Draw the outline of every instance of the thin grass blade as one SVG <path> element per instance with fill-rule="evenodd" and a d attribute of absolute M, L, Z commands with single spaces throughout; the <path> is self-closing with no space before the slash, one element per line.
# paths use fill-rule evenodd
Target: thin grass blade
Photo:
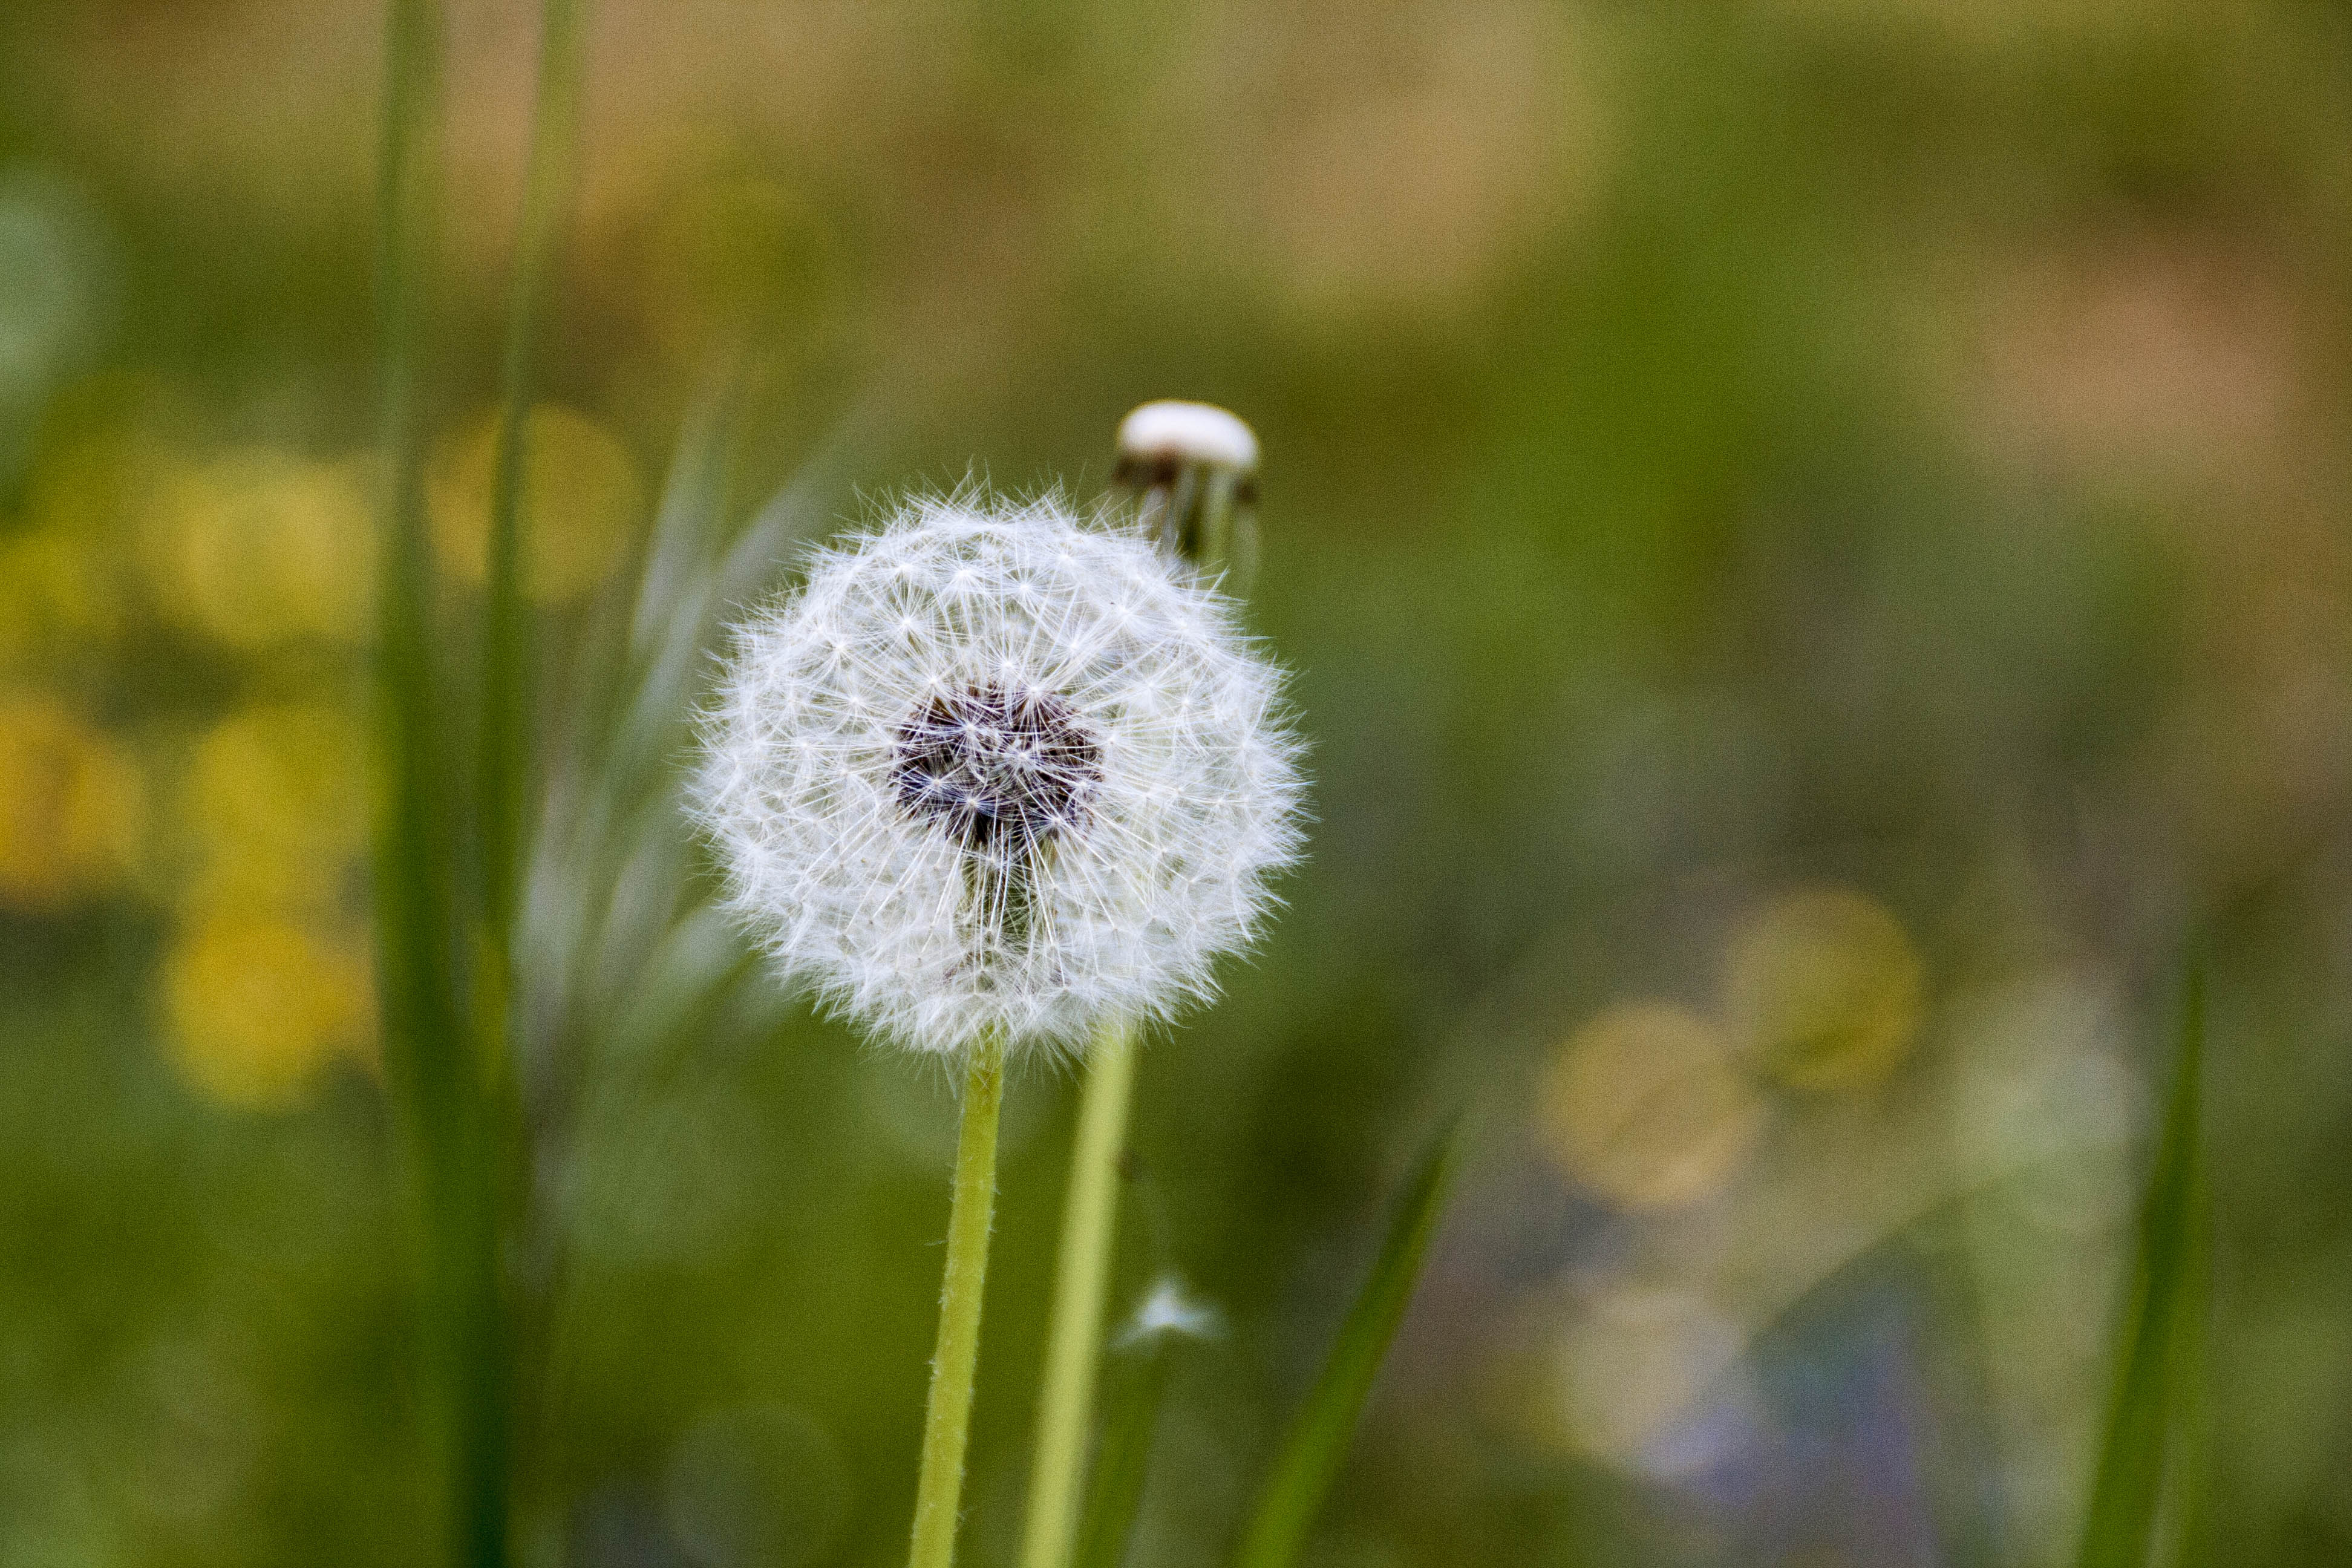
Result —
<path fill-rule="evenodd" d="M 1342 1464 L 1384 1355 L 1404 1314 L 1444 1208 L 1458 1149 L 1458 1125 L 1444 1131 L 1421 1160 L 1397 1209 L 1381 1253 L 1339 1331 L 1327 1362 L 1276 1460 L 1235 1559 L 1238 1568 L 1291 1568 Z"/>
<path fill-rule="evenodd" d="M 2206 1028 L 2203 977 L 2192 970 L 2184 986 L 2179 1043 L 2159 1143 L 2142 1204 L 2130 1291 L 2117 1326 L 2116 1375 L 2077 1562 L 2084 1568 L 2147 1568 L 2156 1537 L 2168 1461 L 2179 1451 L 2185 1407 L 2191 1397 L 2204 1314 L 2207 1194 L 2199 1136 L 2201 1065 Z"/>
<path fill-rule="evenodd" d="M 529 629 L 521 582 L 528 439 L 536 355 L 550 293 L 552 264 L 574 183 L 579 133 L 584 6 L 581 0 L 543 0 L 532 132 L 504 344 L 499 415 L 493 458 L 482 648 L 482 688 L 477 758 L 483 927 L 495 969 L 503 969 L 510 942 L 530 766 L 530 700 Z"/>
<path fill-rule="evenodd" d="M 1141 1340 L 1127 1352 L 1112 1357 L 1103 1432 L 1071 1559 L 1072 1568 L 1118 1568 L 1123 1563 L 1147 1478 L 1148 1463 L 1174 1348 L 1181 1336 L 1161 1333 Z"/>
<path fill-rule="evenodd" d="M 410 1145 L 428 1245 L 429 1382 L 435 1409 L 446 1423 L 450 1561 L 482 1568 L 506 1563 L 509 1509 L 504 1325 L 499 1307 L 494 1182 L 457 941 L 459 874 L 456 805 L 445 783 L 440 673 L 436 669 L 423 481 L 427 411 L 425 386 L 440 236 L 445 16 L 435 0 L 393 0 L 387 16 L 385 92 L 379 195 L 379 286 L 383 313 L 382 434 L 387 466 L 374 686 L 382 795 L 373 864 L 386 1066 Z"/>
<path fill-rule="evenodd" d="M 399 1066 L 411 1069 L 423 1105 L 437 1089 L 434 1072 L 454 1033 L 452 970 L 446 943 L 454 881 L 452 809 L 436 760 L 444 754 L 432 656 L 423 471 L 425 416 L 421 389 L 441 185 L 440 114 L 443 19 L 434 0 L 394 0 L 387 18 L 385 100 L 379 200 L 379 286 L 383 327 L 381 434 L 387 459 L 373 694 L 384 791 L 376 836 L 374 888 L 384 966 L 382 991 Z"/>

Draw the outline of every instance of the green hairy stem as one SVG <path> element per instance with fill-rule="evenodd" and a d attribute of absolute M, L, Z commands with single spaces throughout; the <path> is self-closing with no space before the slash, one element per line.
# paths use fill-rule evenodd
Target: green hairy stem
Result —
<path fill-rule="evenodd" d="M 1003 1089 L 1004 1047 L 1001 1037 L 991 1037 L 973 1050 L 964 1089 L 939 1326 L 928 1402 L 908 1568 L 950 1568 L 954 1552 L 994 1203 L 999 1116 Z"/>

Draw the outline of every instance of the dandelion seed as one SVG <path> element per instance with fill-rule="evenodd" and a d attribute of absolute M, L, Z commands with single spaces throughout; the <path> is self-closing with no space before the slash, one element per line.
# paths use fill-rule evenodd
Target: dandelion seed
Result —
<path fill-rule="evenodd" d="M 804 588 L 745 624 L 707 732 L 699 816 L 725 859 L 734 904 L 784 973 L 811 983 L 831 1006 L 916 1049 L 959 1053 L 993 1031 L 1013 1046 L 1073 1047 L 1109 1018 L 1162 1016 L 1211 991 L 1213 961 L 1251 941 L 1271 900 L 1265 881 L 1297 851 L 1298 745 L 1277 718 L 1280 675 L 1237 631 L 1230 602 L 1179 573 L 1140 536 L 1083 523 L 1056 500 L 1019 506 L 969 494 L 911 501 L 881 529 L 819 554 Z"/>
<path fill-rule="evenodd" d="M 1169 1335 L 1197 1339 L 1213 1339 L 1223 1333 L 1223 1317 L 1213 1305 L 1192 1298 L 1179 1279 L 1164 1276 L 1156 1282 L 1115 1341 L 1121 1349 Z"/>

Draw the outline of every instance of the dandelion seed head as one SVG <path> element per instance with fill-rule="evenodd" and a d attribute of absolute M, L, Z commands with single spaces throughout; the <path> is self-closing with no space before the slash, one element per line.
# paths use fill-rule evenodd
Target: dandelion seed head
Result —
<path fill-rule="evenodd" d="M 1298 852 L 1299 744 L 1280 720 L 1280 674 L 1238 630 L 1230 601 L 1191 579 L 1136 534 L 1083 521 L 1055 499 L 1017 505 L 968 492 L 908 501 L 882 527 L 818 552 L 803 589 L 753 614 L 742 626 L 705 731 L 697 812 L 726 869 L 732 903 L 782 971 L 877 1034 L 920 1050 L 959 1052 L 993 1030 L 1016 1046 L 1066 1049 L 1113 1016 L 1161 1018 L 1212 992 L 1214 961 L 1255 937 L 1272 903 L 1267 879 Z"/>

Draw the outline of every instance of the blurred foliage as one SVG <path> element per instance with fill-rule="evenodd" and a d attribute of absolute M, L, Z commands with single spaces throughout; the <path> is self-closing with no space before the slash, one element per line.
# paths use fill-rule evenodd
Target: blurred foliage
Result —
<path fill-rule="evenodd" d="M 2196 1557 L 2290 1566 L 2352 1556 L 2352 27 L 2334 6 L 2168 0 L 1780 0 L 1639 8 L 1601 0 L 799 6 L 604 3 L 590 34 L 579 214 L 552 280 L 524 486 L 546 803 L 525 901 L 535 1220 L 511 1266 L 540 1308 L 546 1386 L 522 1486 L 530 1560 L 596 1565 L 894 1563 L 904 1547 L 953 1121 L 944 1088 L 768 990 L 718 921 L 670 792 L 714 622 L 788 574 L 792 548 L 905 483 L 1102 484 L 1114 422 L 1147 396 L 1209 397 L 1250 418 L 1266 447 L 1254 618 L 1291 668 L 1318 776 L 1314 852 L 1267 946 L 1210 1009 L 1144 1050 L 1124 1300 L 1171 1270 L 1230 1325 L 1171 1367 L 1129 1562 L 1219 1558 L 1377 1249 L 1382 1204 L 1447 1108 L 1477 1107 L 1454 1206 L 1307 1563 L 2057 1563 L 2081 1545 L 2184 942 L 2210 955 L 2206 1158 L 2214 1236 Z M 372 219 L 383 17 L 358 0 L 0 0 L 0 1564 L 415 1563 L 434 1549 L 413 1240 L 370 1000 L 363 684 L 381 486 Z M 462 659 L 475 625 L 533 55 L 528 6 L 452 5 L 446 238 L 425 389 L 439 652 Z M 1073 1095 L 1042 1068 L 1013 1084 L 964 1553 L 974 1568 L 1012 1559 Z"/>

